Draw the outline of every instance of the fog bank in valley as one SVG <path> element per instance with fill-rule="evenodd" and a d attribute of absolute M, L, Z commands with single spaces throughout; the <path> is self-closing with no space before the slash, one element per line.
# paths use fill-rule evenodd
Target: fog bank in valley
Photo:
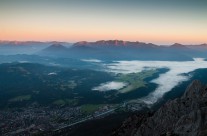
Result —
<path fill-rule="evenodd" d="M 106 67 L 108 72 L 119 73 L 126 74 L 131 73 L 135 73 L 140 72 L 147 69 L 167 68 L 170 70 L 166 73 L 160 74 L 158 78 L 152 80 L 151 82 L 154 83 L 158 84 L 158 87 L 151 93 L 147 96 L 140 98 L 140 101 L 145 103 L 146 104 L 151 105 L 155 103 L 161 98 L 162 98 L 164 94 L 170 91 L 181 82 L 189 80 L 190 76 L 185 74 L 201 68 L 207 68 L 207 61 L 203 61 L 205 60 L 201 58 L 195 58 L 194 61 L 186 61 L 182 62 L 172 61 L 116 61 L 112 63 L 108 64 L 105 64 Z"/>

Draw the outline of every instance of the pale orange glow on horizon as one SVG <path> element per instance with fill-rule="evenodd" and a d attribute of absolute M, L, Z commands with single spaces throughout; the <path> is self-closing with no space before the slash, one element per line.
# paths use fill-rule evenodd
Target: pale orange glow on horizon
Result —
<path fill-rule="evenodd" d="M 35 1 L 32 3 L 28 3 L 28 1 L 22 0 L 22 3 L 0 3 L 0 40 L 33 41 L 64 41 L 71 42 L 86 41 L 109 40 L 113 40 L 115 39 L 129 41 L 137 41 L 160 44 L 169 44 L 177 42 L 179 43 L 196 44 L 207 43 L 207 18 L 205 17 L 205 8 L 197 10 L 184 8 L 182 6 L 179 10 L 177 4 L 175 8 L 168 5 L 168 8 L 164 7 L 149 7 L 145 5 L 146 7 L 141 6 L 138 8 L 133 5 L 129 5 L 123 9 L 115 4 L 104 6 L 98 3 L 94 6 L 94 2 L 84 6 L 77 2 L 76 4 L 65 1 L 61 4 L 51 2 L 51 5 L 45 4 L 40 1 L 38 1 L 35 6 Z"/>
<path fill-rule="evenodd" d="M 175 34 L 169 33 L 170 34 L 155 33 L 149 33 L 149 34 L 144 31 L 143 32 L 139 31 L 138 33 L 132 32 L 130 34 L 122 32 L 123 31 L 111 31 L 106 32 L 92 31 L 86 32 L 88 31 L 79 32 L 74 30 L 68 31 L 60 31 L 50 30 L 38 31 L 38 29 L 26 29 L 16 28 L 18 29 L 8 31 L 10 30 L 4 30 L 0 32 L 0 40 L 4 40 L 13 41 L 13 40 L 20 41 L 65 41 L 70 42 L 87 41 L 108 40 L 112 40 L 117 39 L 127 41 L 139 41 L 143 42 L 160 43 L 164 43 L 162 44 L 169 43 L 175 43 L 175 42 L 191 44 L 197 44 L 206 43 L 207 38 L 205 34 L 193 35 L 195 34 L 184 34 L 186 33 L 179 34 L 173 33 Z"/>

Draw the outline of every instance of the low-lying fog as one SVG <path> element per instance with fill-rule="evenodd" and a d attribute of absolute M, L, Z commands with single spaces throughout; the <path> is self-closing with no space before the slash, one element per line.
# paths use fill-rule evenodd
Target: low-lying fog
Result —
<path fill-rule="evenodd" d="M 91 90 L 95 90 L 103 92 L 106 91 L 114 90 L 118 90 L 126 86 L 127 84 L 128 83 L 118 82 L 113 81 L 111 82 L 104 83 L 97 87 L 95 87 Z"/>
<path fill-rule="evenodd" d="M 163 97 L 164 94 L 170 91 L 176 86 L 180 83 L 184 81 L 187 81 L 190 77 L 184 74 L 184 73 L 188 73 L 201 68 L 207 68 L 207 61 L 203 61 L 205 60 L 201 58 L 195 58 L 194 61 L 186 61 L 182 62 L 170 61 L 116 61 L 112 63 L 108 64 L 104 64 L 106 67 L 108 72 L 119 73 L 126 74 L 131 73 L 135 73 L 140 72 L 146 69 L 169 68 L 169 71 L 163 74 L 160 74 L 159 77 L 151 81 L 152 82 L 158 84 L 158 86 L 155 91 L 154 91 L 147 96 L 144 97 L 139 100 L 149 105 L 151 105 L 158 101 L 159 99 Z M 108 89 L 112 88 L 114 89 L 118 89 L 115 87 L 120 86 L 118 87 L 123 87 L 123 85 L 115 84 L 115 86 L 112 82 L 112 84 L 103 84 L 97 88 L 94 88 L 94 90 L 99 90 L 101 89 L 102 91 L 107 88 Z"/>

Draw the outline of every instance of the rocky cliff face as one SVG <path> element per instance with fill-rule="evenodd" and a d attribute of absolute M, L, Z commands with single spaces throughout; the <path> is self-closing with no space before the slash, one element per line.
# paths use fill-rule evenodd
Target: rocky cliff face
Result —
<path fill-rule="evenodd" d="M 200 81 L 194 80 L 189 86 L 182 97 L 171 101 L 169 101 L 165 104 L 157 111 L 153 114 L 146 114 L 138 115 L 128 118 L 123 124 L 120 129 L 113 133 L 113 135 L 128 136 L 184 136 L 207 136 L 207 86 L 203 86 Z"/>

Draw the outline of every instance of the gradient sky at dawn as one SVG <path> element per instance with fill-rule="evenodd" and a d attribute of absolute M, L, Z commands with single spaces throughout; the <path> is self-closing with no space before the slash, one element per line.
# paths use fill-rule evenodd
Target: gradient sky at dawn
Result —
<path fill-rule="evenodd" d="M 207 0 L 0 0 L 0 40 L 11 40 L 26 41 L 30 40 L 41 41 L 66 41 L 73 42 L 86 40 L 89 41 L 94 41 L 104 39 L 106 40 L 111 39 L 117 39 L 135 41 L 141 41 L 162 44 L 170 44 L 175 42 L 191 44 L 198 43 L 207 43 Z"/>

